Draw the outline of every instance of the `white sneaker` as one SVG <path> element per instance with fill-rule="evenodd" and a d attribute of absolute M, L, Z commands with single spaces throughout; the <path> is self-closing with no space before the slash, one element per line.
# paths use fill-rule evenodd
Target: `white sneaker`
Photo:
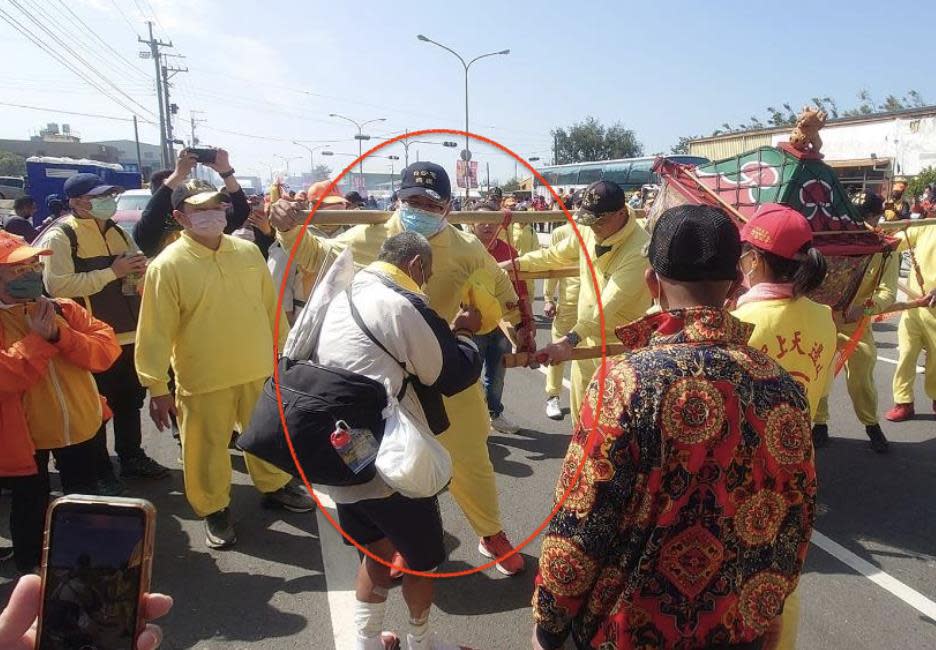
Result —
<path fill-rule="evenodd" d="M 407 634 L 407 650 L 464 650 L 464 647 L 438 639 L 432 633 L 425 635 L 422 640 L 418 641 L 414 638 L 412 634 Z"/>
<path fill-rule="evenodd" d="M 564 418 L 564 414 L 560 406 L 559 398 L 558 396 L 554 396 L 547 399 L 546 402 L 545 412 L 547 417 L 554 420 L 561 420 Z"/>
<path fill-rule="evenodd" d="M 491 424 L 494 429 L 502 433 L 509 434 L 517 433 L 520 429 L 520 427 L 509 420 L 502 414 L 501 414 L 492 420 Z"/>

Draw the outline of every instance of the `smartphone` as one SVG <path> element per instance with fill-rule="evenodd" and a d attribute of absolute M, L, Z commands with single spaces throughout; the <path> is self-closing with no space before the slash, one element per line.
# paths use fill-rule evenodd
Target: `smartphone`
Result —
<path fill-rule="evenodd" d="M 143 499 L 73 495 L 55 499 L 48 511 L 41 570 L 42 594 L 35 649 L 43 650 L 135 650 L 137 637 L 145 625 L 140 608 L 141 599 L 150 587 L 155 528 L 155 506 Z"/>
<path fill-rule="evenodd" d="M 187 152 L 196 156 L 197 162 L 204 164 L 212 164 L 216 161 L 217 149 L 213 148 L 188 148 Z"/>

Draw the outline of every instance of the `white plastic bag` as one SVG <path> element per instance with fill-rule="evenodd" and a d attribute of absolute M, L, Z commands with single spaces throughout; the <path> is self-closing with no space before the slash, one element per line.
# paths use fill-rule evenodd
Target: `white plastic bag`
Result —
<path fill-rule="evenodd" d="M 346 248 L 338 257 L 325 274 L 320 276 L 309 299 L 303 308 L 289 332 L 282 355 L 292 360 L 304 360 L 311 359 L 314 353 L 328 306 L 334 298 L 345 291 L 351 286 L 355 270 L 353 257 L 350 248 Z"/>
<path fill-rule="evenodd" d="M 389 486 L 409 498 L 426 498 L 434 496 L 443 490 L 452 477 L 452 462 L 448 451 L 437 441 L 432 433 L 427 431 L 391 398 L 391 405 L 387 407 L 384 433 L 375 463 L 377 472 Z"/>

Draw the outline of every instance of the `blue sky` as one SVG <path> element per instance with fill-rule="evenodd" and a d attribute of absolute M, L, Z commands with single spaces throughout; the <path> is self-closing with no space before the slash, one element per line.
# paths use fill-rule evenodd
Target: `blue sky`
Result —
<path fill-rule="evenodd" d="M 173 62 L 191 69 L 176 78 L 173 101 L 180 106 L 181 138 L 188 140 L 190 111 L 198 110 L 200 140 L 228 148 L 237 169 L 261 174 L 285 166 L 276 156 L 294 157 L 292 169 L 308 168 L 308 152 L 290 143 L 292 139 L 316 141 L 340 153 L 356 153 L 352 125 L 327 116 L 334 111 L 358 120 L 388 118 L 367 130 L 376 136 L 423 128 L 464 128 L 463 69 L 452 55 L 415 37 L 421 32 L 469 57 L 510 47 L 511 54 L 482 60 L 471 68 L 471 130 L 501 142 L 524 156 L 550 157 L 550 129 L 593 115 L 607 123 L 618 121 L 635 130 L 648 153 L 667 150 L 681 135 L 709 133 L 724 122 L 739 124 L 753 115 L 766 119 L 765 107 L 789 101 L 797 109 L 812 96 L 834 96 L 842 108 L 857 104 L 857 91 L 866 87 L 876 100 L 914 88 L 935 104 L 931 36 L 936 10 L 931 2 L 912 0 L 896 5 L 869 1 L 756 3 L 744 2 L 487 2 L 361 2 L 203 0 L 7 0 L 0 8 L 42 36 L 43 42 L 61 50 L 56 35 L 66 31 L 73 48 L 132 99 L 155 113 L 151 62 L 138 58 L 137 34 L 144 34 L 143 18 L 156 14 L 156 35 L 175 44 L 171 52 L 188 57 Z M 131 113 L 93 89 L 0 20 L 3 102 L 123 117 Z M 130 123 L 1 106 L 0 138 L 26 138 L 48 121 L 67 122 L 86 140 L 133 138 Z M 502 180 L 514 175 L 513 161 L 479 147 L 476 158 L 492 165 L 492 175 Z M 419 144 L 421 158 L 436 158 L 451 168 L 455 150 Z M 128 62 L 103 47 L 65 8 L 65 4 Z M 54 32 L 46 35 L 12 3 L 16 2 Z M 367 171 L 389 171 L 389 160 L 366 162 Z M 140 139 L 156 142 L 156 129 L 144 123 Z M 335 169 L 352 161 L 336 155 L 328 163 Z M 898 12 L 901 28 L 890 26 L 891 13 Z M 153 119 L 143 108 L 130 104 L 144 118 Z"/>

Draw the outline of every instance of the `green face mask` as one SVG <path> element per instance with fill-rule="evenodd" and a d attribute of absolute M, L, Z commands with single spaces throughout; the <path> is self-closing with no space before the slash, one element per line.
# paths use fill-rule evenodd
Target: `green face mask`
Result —
<path fill-rule="evenodd" d="M 113 217 L 117 208 L 116 198 L 112 196 L 105 196 L 107 197 L 92 198 L 90 212 L 93 217 L 98 220 L 105 221 Z"/>

